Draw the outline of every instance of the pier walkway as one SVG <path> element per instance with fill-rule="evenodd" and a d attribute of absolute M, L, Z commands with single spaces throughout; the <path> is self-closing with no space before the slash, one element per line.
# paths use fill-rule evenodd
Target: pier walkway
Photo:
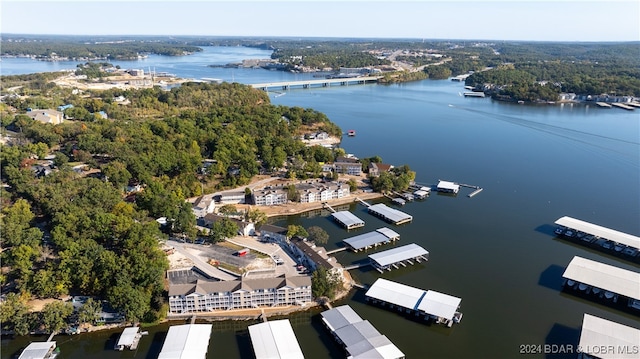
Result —
<path fill-rule="evenodd" d="M 266 83 L 251 84 L 250 87 L 261 89 L 266 91 L 270 89 L 279 89 L 286 90 L 294 88 L 300 88 L 307 89 L 313 87 L 329 87 L 336 84 L 342 86 L 358 84 L 377 83 L 383 76 L 368 76 L 366 77 L 340 78 L 332 79 L 315 79 L 311 80 L 289 81 Z"/>
<path fill-rule="evenodd" d="M 369 207 L 372 205 L 367 202 L 357 197 L 356 196 L 355 200 L 360 202 L 362 204 L 367 207 Z"/>

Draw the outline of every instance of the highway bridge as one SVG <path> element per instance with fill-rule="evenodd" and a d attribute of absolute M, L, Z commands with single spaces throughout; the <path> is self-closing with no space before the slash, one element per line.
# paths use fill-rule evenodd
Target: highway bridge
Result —
<path fill-rule="evenodd" d="M 270 89 L 277 89 L 286 90 L 294 88 L 328 87 L 332 85 L 339 85 L 344 86 L 356 84 L 377 83 L 383 76 L 369 76 L 367 77 L 337 78 L 327 79 L 317 79 L 294 81 L 292 81 L 252 84 L 249 86 L 267 91 Z"/>

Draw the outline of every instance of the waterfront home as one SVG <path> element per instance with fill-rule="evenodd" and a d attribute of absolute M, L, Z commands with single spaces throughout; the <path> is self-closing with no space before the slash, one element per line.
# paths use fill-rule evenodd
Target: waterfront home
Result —
<path fill-rule="evenodd" d="M 312 301 L 311 280 L 310 276 L 279 276 L 281 277 L 249 279 L 245 277 L 238 280 L 220 281 L 213 281 L 199 278 L 195 282 L 183 284 L 169 284 L 169 313 L 174 314 L 205 312 L 220 310 L 251 308 L 266 306 L 272 307 L 286 305 L 298 305 L 303 306 Z"/>
<path fill-rule="evenodd" d="M 377 177 L 382 173 L 387 172 L 388 172 L 395 167 L 394 166 L 390 164 L 386 164 L 380 163 L 370 162 L 368 168 L 368 172 L 370 176 Z"/>

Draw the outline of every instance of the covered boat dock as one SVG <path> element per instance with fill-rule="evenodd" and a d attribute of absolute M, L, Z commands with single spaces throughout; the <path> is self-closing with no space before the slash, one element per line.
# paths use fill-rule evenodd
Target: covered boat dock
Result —
<path fill-rule="evenodd" d="M 332 213 L 333 218 L 344 227 L 348 230 L 358 228 L 365 226 L 365 222 L 350 212 L 348 211 L 341 211 Z"/>
<path fill-rule="evenodd" d="M 117 343 L 115 346 L 115 350 L 121 351 L 125 348 L 129 348 L 131 350 L 135 350 L 137 347 L 141 336 L 139 333 L 140 327 L 126 327 L 123 331 L 119 338 Z"/>
<path fill-rule="evenodd" d="M 394 359 L 402 359 L 406 356 L 385 336 L 379 333 L 373 325 L 368 321 L 363 319 L 348 305 L 344 305 L 322 312 L 321 314 L 323 323 L 331 332 L 339 343 L 343 345 L 348 354 L 348 358 L 354 358 L 367 359 L 371 358 Z"/>
<path fill-rule="evenodd" d="M 591 243 L 598 242 L 603 248 L 612 249 L 616 252 L 620 252 L 633 257 L 637 255 L 640 250 L 640 237 L 618 231 L 567 216 L 563 216 L 554 223 L 560 227 L 556 230 L 556 234 L 560 234 L 571 238 L 575 237 Z"/>
<path fill-rule="evenodd" d="M 396 308 L 400 311 L 418 316 L 424 316 L 425 319 L 432 319 L 439 324 L 444 324 L 450 327 L 455 323 L 459 323 L 462 318 L 462 313 L 457 311 L 461 302 L 461 298 L 438 292 L 431 290 L 423 290 L 395 282 L 380 278 L 371 286 L 365 295 L 367 300 L 376 304 L 388 305 L 392 309 Z"/>
<path fill-rule="evenodd" d="M 640 330 L 635 328 L 624 325 L 585 313 L 583 317 L 583 322 L 578 346 L 583 353 L 590 357 L 595 357 L 603 359 L 616 359 L 637 358 L 638 354 L 637 350 L 640 345 Z"/>
<path fill-rule="evenodd" d="M 378 203 L 368 207 L 368 212 L 378 217 L 383 219 L 388 222 L 398 225 L 406 223 L 412 221 L 412 216 L 401 211 L 389 207 L 382 203 Z"/>
<path fill-rule="evenodd" d="M 420 246 L 414 243 L 410 244 L 387 250 L 369 255 L 372 266 L 381 273 L 385 270 L 390 270 L 394 268 L 398 269 L 398 264 L 406 268 L 406 263 L 413 265 L 413 260 L 419 263 L 423 260 L 428 261 L 429 252 Z"/>
<path fill-rule="evenodd" d="M 32 342 L 23 350 L 18 359 L 43 359 L 56 358 L 58 351 L 55 341 L 48 341 L 44 342 Z"/>
<path fill-rule="evenodd" d="M 457 184 L 453 182 L 440 180 L 437 186 L 437 191 L 445 193 L 452 193 L 457 194 L 459 191 L 460 185 Z"/>
<path fill-rule="evenodd" d="M 256 359 L 275 359 L 280 358 L 303 359 L 304 357 L 289 320 L 283 319 L 252 325 L 248 327 Z"/>
<path fill-rule="evenodd" d="M 583 292 L 588 295 L 593 295 L 617 302 L 619 295 L 628 298 L 628 306 L 640 309 L 640 273 L 635 272 L 577 256 L 574 256 L 563 274 L 565 289 L 570 288 Z"/>
<path fill-rule="evenodd" d="M 195 359 L 205 359 L 207 354 L 208 346 L 212 329 L 212 324 L 186 324 L 180 325 L 170 326 L 165 340 L 160 353 L 157 359 L 180 359 L 184 358 Z"/>
<path fill-rule="evenodd" d="M 366 233 L 360 235 L 345 239 L 343 241 L 348 247 L 355 252 L 368 249 L 373 247 L 377 247 L 378 245 L 387 244 L 397 240 L 399 240 L 400 236 L 397 232 L 385 227 Z"/>

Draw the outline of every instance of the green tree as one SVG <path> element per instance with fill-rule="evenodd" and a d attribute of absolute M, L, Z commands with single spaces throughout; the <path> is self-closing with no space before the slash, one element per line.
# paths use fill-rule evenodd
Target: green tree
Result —
<path fill-rule="evenodd" d="M 58 332 L 62 329 L 66 327 L 67 323 L 66 322 L 67 318 L 73 313 L 73 308 L 72 304 L 67 302 L 55 301 L 56 302 L 49 303 L 45 305 L 42 312 L 41 311 L 43 325 L 48 332 Z"/>
<path fill-rule="evenodd" d="M 102 171 L 105 176 L 107 176 L 108 181 L 112 183 L 116 188 L 121 189 L 128 185 L 129 181 L 132 177 L 131 173 L 127 169 L 126 164 L 120 161 L 114 160 L 107 164 L 108 165 L 103 166 Z"/>
<path fill-rule="evenodd" d="M 3 227 L 0 231 L 0 238 L 2 247 L 11 246 L 17 246 L 23 244 L 33 247 L 37 246 L 42 238 L 42 232 L 37 228 L 31 227 L 31 223 L 35 217 L 31 210 L 31 207 L 28 201 L 24 199 L 18 199 L 12 206 L 4 208 L 2 212 L 2 217 L 0 217 L 0 227 Z"/>
<path fill-rule="evenodd" d="M 325 269 L 324 267 L 320 266 L 312 273 L 312 295 L 316 298 L 320 297 L 325 296 L 331 299 L 335 298 L 336 291 L 339 290 L 343 283 L 339 275 L 333 274 Z"/>
<path fill-rule="evenodd" d="M 320 227 L 316 226 L 312 226 L 307 229 L 308 235 L 308 239 L 312 240 L 315 244 L 319 245 L 323 245 L 327 244 L 329 238 L 329 234 L 323 229 Z"/>
<path fill-rule="evenodd" d="M 184 201 L 180 206 L 176 217 L 173 223 L 173 231 L 177 233 L 181 233 L 194 241 L 197 234 L 196 223 L 196 218 L 193 212 L 191 203 Z"/>
<path fill-rule="evenodd" d="M 238 232 L 238 227 L 234 221 L 228 218 L 223 218 L 213 223 L 209 236 L 214 243 L 223 241 L 227 238 L 235 236 Z"/>
<path fill-rule="evenodd" d="M 221 206 L 218 212 L 224 215 L 233 215 L 237 213 L 238 213 L 238 211 L 235 205 L 231 204 L 226 204 L 222 206 Z"/>
<path fill-rule="evenodd" d="M 96 324 L 99 317 L 99 314 L 102 309 L 102 306 L 100 302 L 93 299 L 94 298 L 90 298 L 78 309 L 78 319 L 79 323 L 85 323 Z"/>
<path fill-rule="evenodd" d="M 288 225 L 287 236 L 287 237 L 291 238 L 296 236 L 304 238 L 307 238 L 309 235 L 305 228 L 299 225 Z"/>

